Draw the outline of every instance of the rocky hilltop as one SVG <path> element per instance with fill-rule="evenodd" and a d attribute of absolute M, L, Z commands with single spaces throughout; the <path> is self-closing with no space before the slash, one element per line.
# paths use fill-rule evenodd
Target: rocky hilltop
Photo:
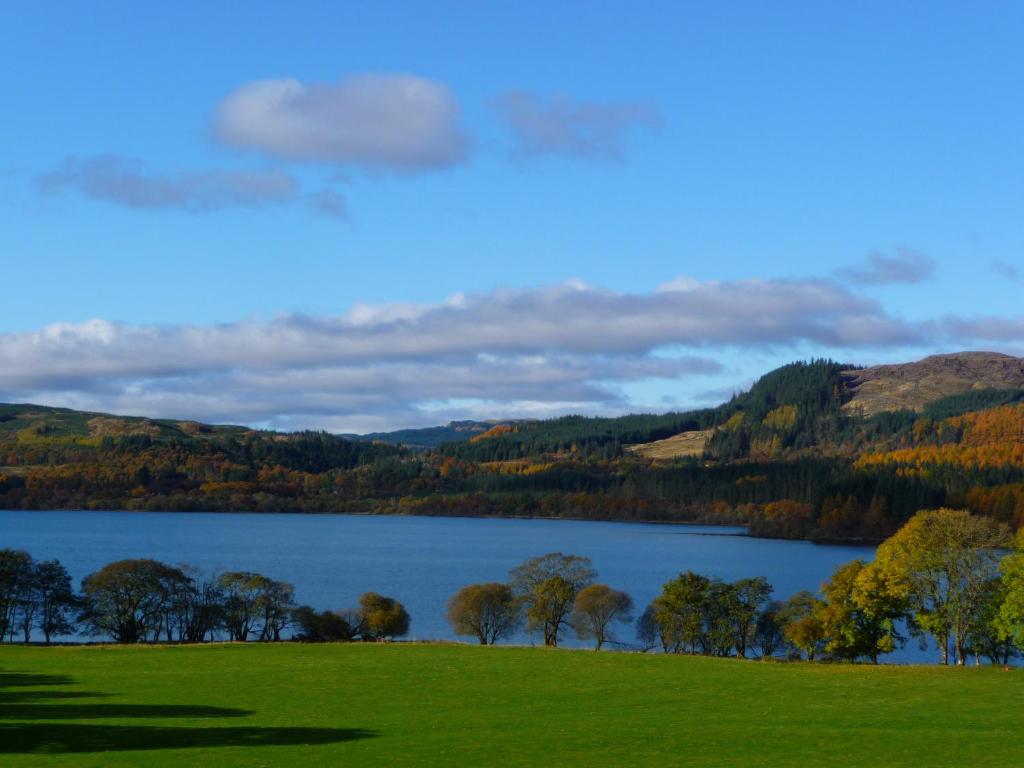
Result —
<path fill-rule="evenodd" d="M 849 412 L 870 416 L 881 412 L 905 409 L 920 411 L 929 403 L 944 397 L 981 389 L 1013 389 L 1024 388 L 1024 358 L 992 352 L 961 352 L 952 354 L 934 355 L 912 363 L 882 365 L 844 371 L 842 375 L 848 392 L 852 392 L 852 396 L 843 408 Z"/>

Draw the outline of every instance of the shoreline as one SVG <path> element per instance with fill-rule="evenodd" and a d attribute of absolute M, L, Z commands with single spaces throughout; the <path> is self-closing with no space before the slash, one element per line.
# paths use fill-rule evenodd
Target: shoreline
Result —
<path fill-rule="evenodd" d="M 687 535 L 747 538 L 771 541 L 805 542 L 821 546 L 877 546 L 882 539 L 825 539 L 791 538 L 750 535 L 749 526 L 739 523 L 721 523 L 689 520 L 627 519 L 599 519 L 583 517 L 524 515 L 447 515 L 413 514 L 398 512 L 321 512 L 295 511 L 291 512 L 240 510 L 150 510 L 59 508 L 55 509 L 0 509 L 0 514 L 15 512 L 40 514 L 57 513 L 95 513 L 189 515 L 270 515 L 316 517 L 352 517 L 369 518 L 376 517 L 459 520 L 534 520 L 552 522 L 602 523 L 673 526 L 678 527 L 740 528 L 743 532 L 696 532 Z"/>

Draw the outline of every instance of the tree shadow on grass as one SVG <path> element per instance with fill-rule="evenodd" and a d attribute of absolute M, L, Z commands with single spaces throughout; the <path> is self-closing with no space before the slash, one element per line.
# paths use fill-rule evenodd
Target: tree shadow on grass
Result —
<path fill-rule="evenodd" d="M 46 690 L 42 691 L 28 690 L 9 691 L 0 689 L 0 710 L 20 702 L 29 702 L 41 700 L 62 700 L 88 698 L 99 698 L 108 697 L 113 694 L 85 691 L 56 691 Z"/>
<path fill-rule="evenodd" d="M 14 672 L 0 672 L 0 689 L 23 687 L 38 687 L 71 685 L 76 681 L 72 678 L 65 675 L 56 675 Z"/>
<path fill-rule="evenodd" d="M 136 750 L 158 750 L 184 748 L 250 747 L 320 745 L 373 737 L 375 732 L 362 729 L 286 727 L 218 727 L 204 728 L 149 726 L 120 726 L 34 723 L 30 724 L 0 724 L 0 754 L 48 753 L 52 754 Z"/>
<path fill-rule="evenodd" d="M 67 676 L 0 672 L 0 755 L 34 753 L 48 754 L 214 747 L 249 747 L 319 745 L 372 737 L 377 734 L 373 731 L 351 728 L 268 727 L 248 726 L 216 727 L 136 725 L 110 725 L 28 721 L 155 718 L 230 718 L 251 715 L 249 710 L 196 705 L 129 704 L 111 703 L 68 703 L 42 704 L 34 702 L 49 699 L 61 700 L 110 696 L 99 692 L 50 690 L 54 686 L 72 685 L 77 681 Z"/>
<path fill-rule="evenodd" d="M 8 704 L 0 703 L 0 720 L 78 720 L 101 719 L 152 718 L 209 718 L 242 717 L 253 714 L 251 710 L 206 706 L 184 705 L 166 705 L 102 704 Z"/>

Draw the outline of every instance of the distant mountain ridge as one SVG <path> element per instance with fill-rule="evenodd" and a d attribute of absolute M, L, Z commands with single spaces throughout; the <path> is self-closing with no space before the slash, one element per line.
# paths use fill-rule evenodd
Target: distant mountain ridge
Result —
<path fill-rule="evenodd" d="M 915 362 L 856 368 L 847 365 L 839 372 L 843 410 L 848 414 L 870 417 L 883 412 L 906 410 L 921 412 L 928 405 L 947 397 L 980 390 L 1009 390 L 1024 389 L 1024 359 L 1001 353 L 977 351 L 934 355 Z M 371 440 L 418 450 L 429 450 L 448 443 L 464 443 L 503 437 L 508 431 L 494 428 L 528 425 L 540 427 L 553 421 L 519 420 L 454 421 L 442 426 L 362 434 L 344 434 L 348 439 Z M 634 452 L 647 457 L 663 459 L 699 455 L 712 434 L 707 424 L 687 430 L 671 431 L 657 439 L 658 444 L 637 443 Z M 625 416 L 592 419 L 593 426 L 641 417 Z"/>
<path fill-rule="evenodd" d="M 512 427 L 523 420 L 490 420 L 484 421 L 460 420 L 450 422 L 444 426 L 405 429 L 392 431 L 361 434 L 346 433 L 341 436 L 349 439 L 380 442 L 417 450 L 428 450 L 444 443 L 468 441 L 477 436 L 482 435 L 497 427 Z"/>

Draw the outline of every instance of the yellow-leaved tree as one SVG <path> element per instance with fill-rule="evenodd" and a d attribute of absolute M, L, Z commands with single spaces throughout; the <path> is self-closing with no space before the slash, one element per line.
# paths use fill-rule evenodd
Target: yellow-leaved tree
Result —
<path fill-rule="evenodd" d="M 1009 532 L 1005 525 L 989 518 L 975 516 L 966 511 L 940 509 L 919 512 L 895 534 L 879 546 L 872 566 L 878 589 L 885 595 L 905 603 L 909 610 L 911 631 L 931 635 L 939 649 L 941 663 L 948 663 L 952 649 L 957 664 L 963 664 L 969 649 L 970 636 L 981 616 L 997 572 L 1001 549 L 1009 543 Z"/>

